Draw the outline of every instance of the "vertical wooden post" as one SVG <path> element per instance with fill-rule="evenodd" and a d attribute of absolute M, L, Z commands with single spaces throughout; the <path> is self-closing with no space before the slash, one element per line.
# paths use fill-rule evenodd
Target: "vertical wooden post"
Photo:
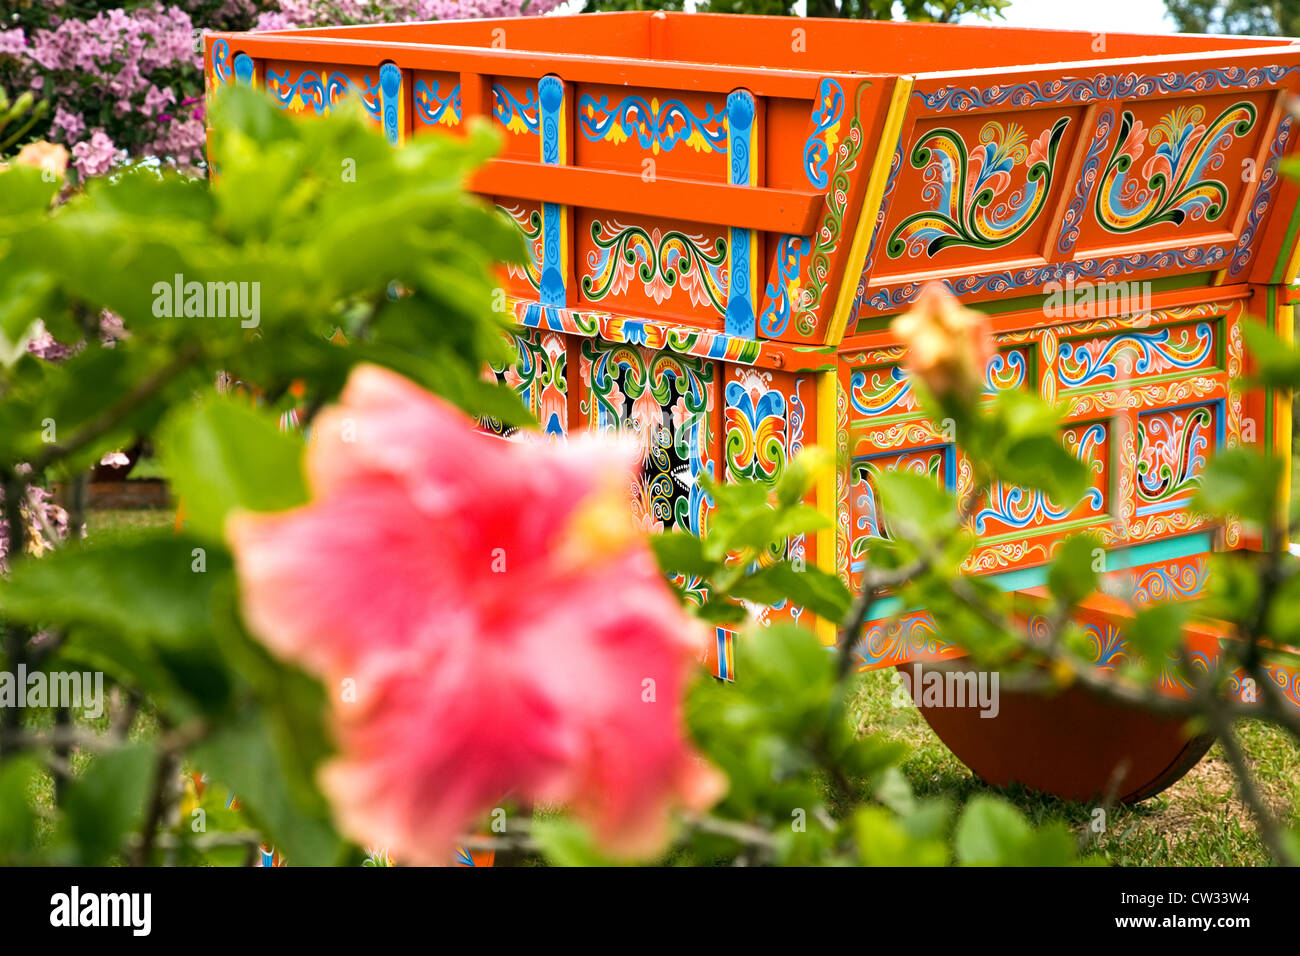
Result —
<path fill-rule="evenodd" d="M 255 75 L 255 68 L 253 59 L 245 53 L 237 53 L 234 58 L 234 74 L 236 83 L 256 88 Z"/>
<path fill-rule="evenodd" d="M 469 118 L 473 116 L 491 116 L 491 83 L 483 74 L 474 72 L 461 72 L 460 77 L 460 110 L 458 114 L 459 122 L 458 128 L 462 133 L 466 128 Z"/>
<path fill-rule="evenodd" d="M 382 65 L 380 69 L 381 116 L 383 132 L 389 145 L 396 147 L 404 144 L 407 138 L 408 111 L 405 102 L 405 95 L 410 86 L 408 78 L 396 64 L 389 62 Z"/>
<path fill-rule="evenodd" d="M 543 219 L 543 251 L 539 294 L 541 306 L 562 307 L 567 305 L 569 290 L 569 246 L 568 209 L 559 203 L 542 203 Z M 538 87 L 541 162 L 548 165 L 568 165 L 569 155 L 565 85 L 559 77 L 552 74 L 541 78 Z"/>
<path fill-rule="evenodd" d="M 729 232 L 729 272 L 728 295 L 724 324 L 726 334 L 750 338 L 756 338 L 756 310 L 758 276 L 758 235 L 756 231 L 732 227 Z M 758 186 L 758 160 L 760 151 L 758 139 L 757 105 L 753 94 L 742 88 L 729 93 L 726 106 L 728 123 L 728 182 L 733 185 Z"/>

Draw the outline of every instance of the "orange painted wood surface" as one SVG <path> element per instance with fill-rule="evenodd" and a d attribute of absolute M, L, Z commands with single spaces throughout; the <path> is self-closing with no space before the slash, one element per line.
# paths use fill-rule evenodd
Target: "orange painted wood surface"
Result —
<path fill-rule="evenodd" d="M 811 232 L 824 194 L 783 189 L 753 188 L 662 177 L 647 180 L 637 173 L 558 166 L 512 160 L 489 160 L 470 180 L 470 188 L 485 195 L 504 196 L 651 216 L 663 216 L 666 210 L 674 210 L 674 215 L 686 221 L 737 226 L 773 232 Z"/>

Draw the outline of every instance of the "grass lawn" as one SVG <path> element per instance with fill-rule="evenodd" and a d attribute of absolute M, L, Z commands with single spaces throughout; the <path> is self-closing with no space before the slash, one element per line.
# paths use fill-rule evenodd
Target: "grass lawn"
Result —
<path fill-rule="evenodd" d="M 170 529 L 174 526 L 175 512 L 169 509 L 145 510 L 92 510 L 87 513 L 87 533 L 100 543 L 127 542 L 149 532 L 162 528 Z"/>
<path fill-rule="evenodd" d="M 1191 772 L 1163 793 L 1131 807 L 1114 807 L 1109 816 L 1106 831 L 1094 841 L 1089 825 L 1096 803 L 1071 803 L 1018 787 L 1003 789 L 989 787 L 973 775 L 935 735 L 915 708 L 894 706 L 893 668 L 862 674 L 851 704 L 860 733 L 880 732 L 905 742 L 911 750 L 901 769 L 919 795 L 945 794 L 960 803 L 981 792 L 996 792 L 1010 800 L 1031 819 L 1061 818 L 1078 833 L 1081 847 L 1104 854 L 1114 865 L 1145 866 L 1268 866 L 1269 858 L 1257 835 L 1249 812 L 1240 799 L 1231 773 L 1217 743 Z M 1254 767 L 1258 784 L 1278 816 L 1293 826 L 1300 825 L 1300 748 L 1279 731 L 1257 722 L 1239 726 L 1243 747 Z"/>

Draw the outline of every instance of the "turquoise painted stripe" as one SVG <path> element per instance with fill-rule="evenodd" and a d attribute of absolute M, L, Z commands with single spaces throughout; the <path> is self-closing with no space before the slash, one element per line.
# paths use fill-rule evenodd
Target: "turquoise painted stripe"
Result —
<path fill-rule="evenodd" d="M 1213 551 L 1212 533 L 1204 532 L 1119 548 L 1106 553 L 1105 570 L 1111 572 L 1148 564 L 1177 559 Z M 986 579 L 1005 592 L 1021 590 L 1046 585 L 1048 566 L 1043 565 L 988 576 Z M 887 598 L 880 601 L 873 607 L 872 618 L 877 619 L 905 612 L 913 612 L 925 609 L 919 606 L 904 608 L 899 598 Z"/>
<path fill-rule="evenodd" d="M 1135 545 L 1125 548 L 1116 549 L 1107 553 L 1106 571 L 1121 570 L 1140 565 L 1181 558 L 1213 551 L 1213 536 L 1209 531 Z"/>

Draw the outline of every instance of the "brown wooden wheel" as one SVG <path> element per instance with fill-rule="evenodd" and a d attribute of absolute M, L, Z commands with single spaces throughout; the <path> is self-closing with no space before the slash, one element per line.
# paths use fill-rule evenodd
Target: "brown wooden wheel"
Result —
<path fill-rule="evenodd" d="M 1106 701 L 1076 686 L 1050 697 L 1001 689 L 997 717 L 981 717 L 979 708 L 925 706 L 917 699 L 917 707 L 945 745 L 972 771 L 990 785 L 1005 786 L 1013 782 L 1069 800 L 1088 801 L 1105 797 L 1113 786 L 1116 799 L 1127 804 L 1151 797 L 1176 782 L 1200 760 L 1213 742 L 1212 734 L 1187 738 L 1181 720 L 1161 717 Z"/>

